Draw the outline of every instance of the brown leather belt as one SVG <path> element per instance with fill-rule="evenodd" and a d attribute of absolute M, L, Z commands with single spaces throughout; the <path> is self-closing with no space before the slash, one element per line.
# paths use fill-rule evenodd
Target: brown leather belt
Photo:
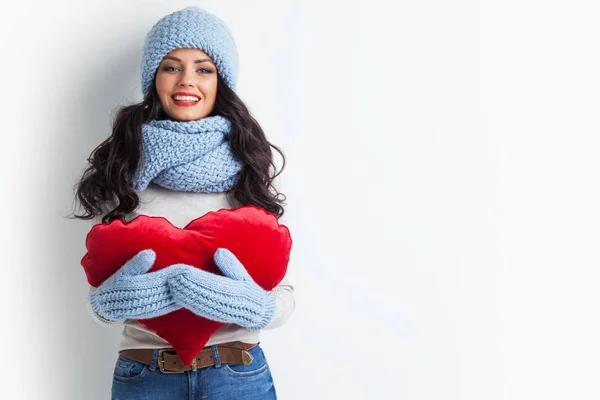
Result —
<path fill-rule="evenodd" d="M 199 352 L 193 360 L 191 366 L 185 366 L 179 357 L 172 348 L 160 349 L 158 354 L 157 365 L 163 373 L 182 373 L 186 371 L 195 371 L 200 368 L 203 368 L 215 365 L 212 349 L 209 345 Z M 248 365 L 252 362 L 253 356 L 247 351 L 258 345 L 240 342 L 229 342 L 216 345 L 220 362 L 223 364 L 239 364 Z M 147 365 L 151 366 L 153 358 L 153 349 L 129 349 L 118 352 L 124 356 Z"/>

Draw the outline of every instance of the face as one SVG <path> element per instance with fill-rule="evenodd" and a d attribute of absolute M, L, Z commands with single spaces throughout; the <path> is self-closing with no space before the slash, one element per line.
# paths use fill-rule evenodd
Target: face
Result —
<path fill-rule="evenodd" d="M 217 70 L 210 57 L 200 49 L 182 48 L 173 50 L 165 56 L 158 67 L 155 84 L 162 108 L 168 116 L 175 120 L 182 121 L 198 120 L 209 115 L 213 111 L 217 90 Z"/>

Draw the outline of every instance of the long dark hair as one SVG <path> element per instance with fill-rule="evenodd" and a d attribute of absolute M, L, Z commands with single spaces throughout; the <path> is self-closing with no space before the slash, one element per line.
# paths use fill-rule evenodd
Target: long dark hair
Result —
<path fill-rule="evenodd" d="M 141 126 L 149 120 L 169 119 L 162 109 L 154 84 L 151 91 L 146 95 L 141 103 L 124 106 L 119 109 L 113 123 L 111 136 L 95 148 L 88 159 L 89 165 L 84 171 L 81 179 L 75 186 L 76 196 L 85 212 L 74 217 L 80 219 L 90 219 L 104 212 L 102 205 L 105 201 L 116 206 L 102 217 L 104 223 L 119 219 L 124 220 L 126 215 L 135 210 L 139 204 L 139 198 L 125 179 L 125 173 L 136 170 L 140 157 L 141 135 Z M 272 185 L 274 179 L 279 176 L 285 167 L 286 161 L 284 154 L 279 148 L 268 141 L 261 127 L 235 92 L 229 88 L 218 73 L 217 95 L 212 115 L 220 115 L 230 119 L 232 126 L 229 140 L 233 155 L 244 164 L 237 183 L 227 194 L 235 199 L 240 205 L 256 205 L 280 217 L 284 214 L 283 205 L 286 197 Z M 283 161 L 281 169 L 277 171 L 271 147 L 280 154 Z"/>

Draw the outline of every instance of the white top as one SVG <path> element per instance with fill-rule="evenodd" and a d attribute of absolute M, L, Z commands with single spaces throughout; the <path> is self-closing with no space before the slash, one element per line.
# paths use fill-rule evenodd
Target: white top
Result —
<path fill-rule="evenodd" d="M 138 194 L 140 201 L 139 207 L 125 218 L 127 222 L 139 215 L 160 216 L 167 218 L 175 227 L 183 228 L 191 221 L 200 217 L 208 212 L 225 208 L 229 209 L 239 206 L 229 204 L 225 192 L 215 193 L 202 193 L 175 191 L 151 183 L 148 188 Z M 146 327 L 133 320 L 126 320 L 122 323 L 107 321 L 95 313 L 92 309 L 88 298 L 88 306 L 90 313 L 98 323 L 104 326 L 124 325 L 119 350 L 147 348 L 168 348 L 172 346 Z M 294 311 L 295 306 L 294 289 L 287 274 L 276 288 L 271 291 L 276 297 L 277 306 L 275 316 L 265 329 L 272 329 L 283 325 Z M 258 343 L 260 331 L 251 331 L 243 327 L 233 324 L 225 324 L 211 336 L 206 346 L 233 341 L 239 341 L 247 343 Z M 101 222 L 102 214 L 92 219 L 90 227 Z M 280 223 L 286 225 L 284 221 L 285 215 L 279 219 Z M 291 257 L 288 270 L 292 265 Z"/>

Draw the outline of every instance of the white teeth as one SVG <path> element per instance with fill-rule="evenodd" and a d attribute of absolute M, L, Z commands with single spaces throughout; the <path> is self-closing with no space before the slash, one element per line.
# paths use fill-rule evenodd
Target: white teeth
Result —
<path fill-rule="evenodd" d="M 177 95 L 173 97 L 173 98 L 178 101 L 199 101 L 199 98 L 191 96 L 181 96 Z"/>

